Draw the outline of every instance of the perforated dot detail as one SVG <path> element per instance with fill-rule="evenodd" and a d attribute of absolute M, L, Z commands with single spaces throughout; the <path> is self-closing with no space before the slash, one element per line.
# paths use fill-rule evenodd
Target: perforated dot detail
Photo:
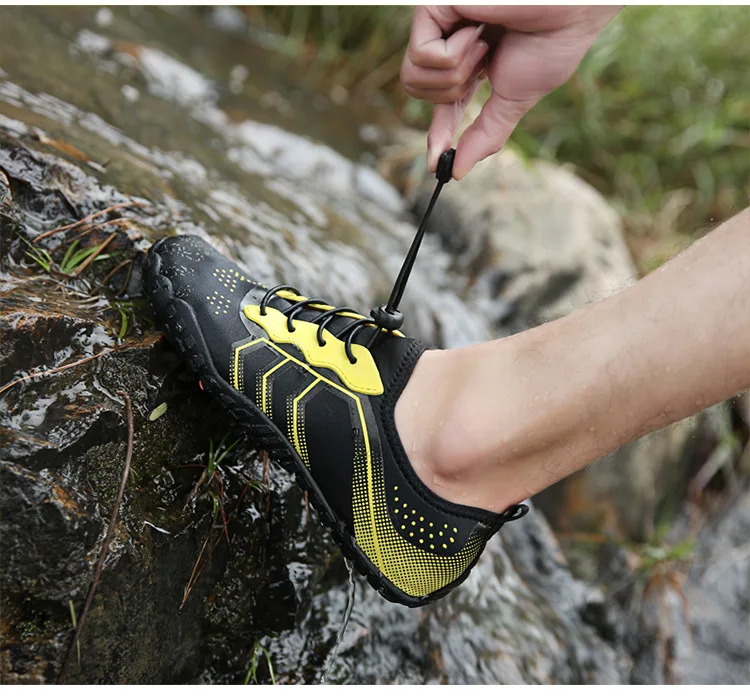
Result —
<path fill-rule="evenodd" d="M 463 544 L 448 544 L 448 535 L 438 540 L 428 538 L 427 529 L 431 534 L 443 529 L 442 521 L 430 521 L 431 509 L 421 510 L 417 500 L 404 502 L 403 487 L 385 486 L 383 467 L 376 435 L 370 432 L 371 462 L 361 438 L 356 439 L 354 454 L 352 506 L 356 541 L 362 551 L 394 585 L 413 596 L 418 597 L 431 593 L 455 580 L 464 572 L 481 548 L 484 536 L 478 532 L 473 532 Z M 399 510 L 397 518 L 392 518 L 395 507 Z M 393 500 L 397 494 L 401 497 L 398 503 Z M 438 551 L 438 544 L 445 546 Z"/>
<path fill-rule="evenodd" d="M 215 268 L 212 275 L 228 290 L 232 292 L 236 291 L 238 282 L 250 282 L 250 280 L 236 270 Z"/>
<path fill-rule="evenodd" d="M 428 541 L 426 546 L 424 536 L 426 528 L 434 528 L 436 524 L 432 521 L 426 521 L 424 515 L 419 515 L 416 508 L 409 509 L 406 502 L 401 502 L 399 496 L 393 496 L 393 500 L 394 506 L 393 511 L 394 515 L 401 516 L 405 523 L 399 526 L 401 530 L 410 530 L 410 527 L 417 527 L 417 518 L 420 524 L 418 531 L 421 537 L 413 541 L 414 544 L 422 545 L 424 549 L 428 548 L 434 550 L 436 546 Z M 455 537 L 450 536 L 446 533 L 449 543 L 441 540 L 443 549 L 448 549 L 456 542 Z M 426 540 L 434 540 L 434 534 L 430 531 Z M 446 523 L 443 527 L 447 531 L 450 526 Z M 409 532 L 409 538 L 415 537 L 413 532 Z M 393 486 L 393 492 L 398 491 L 398 486 Z M 442 529 L 437 535 L 443 537 Z M 453 527 L 454 534 L 459 530 Z M 410 514 L 412 518 L 410 521 Z"/>
<path fill-rule="evenodd" d="M 227 314 L 231 306 L 231 299 L 225 296 L 216 289 L 211 296 L 206 296 L 206 300 L 213 309 L 215 315 Z"/>

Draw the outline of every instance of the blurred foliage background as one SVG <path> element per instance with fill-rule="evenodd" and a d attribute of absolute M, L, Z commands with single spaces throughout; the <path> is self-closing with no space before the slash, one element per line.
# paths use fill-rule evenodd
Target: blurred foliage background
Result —
<path fill-rule="evenodd" d="M 580 175 L 602 192 L 622 213 L 632 251 L 643 272 L 654 268 L 708 227 L 748 205 L 750 191 L 750 7 L 633 7 L 624 9 L 601 36 L 568 83 L 542 100 L 524 119 L 510 140 L 523 154 L 572 164 Z M 407 43 L 412 12 L 410 7 L 346 6 L 263 6 L 243 9 L 253 26 L 282 37 L 281 49 L 299 55 L 309 67 L 309 78 L 354 98 L 385 98 L 395 114 L 409 126 L 427 128 L 432 107 L 406 97 L 399 85 L 400 62 Z"/>

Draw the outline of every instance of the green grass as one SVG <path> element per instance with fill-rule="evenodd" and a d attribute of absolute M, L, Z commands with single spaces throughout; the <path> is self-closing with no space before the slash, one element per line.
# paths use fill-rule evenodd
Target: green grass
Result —
<path fill-rule="evenodd" d="M 99 245 L 95 245 L 87 248 L 77 249 L 79 241 L 75 239 L 66 250 L 59 265 L 60 272 L 67 275 L 73 275 L 83 264 L 90 256 L 98 250 Z"/>
<path fill-rule="evenodd" d="M 650 7 L 626 8 L 599 39 L 567 85 L 552 93 L 527 115 L 512 141 L 527 154 L 573 163 L 580 174 L 616 203 L 624 214 L 632 233 L 662 233 L 651 226 L 672 222 L 677 229 L 690 234 L 715 219 L 723 219 L 747 205 L 750 194 L 750 26 L 750 11 L 745 7 Z M 660 212 L 671 205 L 680 209 L 668 222 Z"/>
<path fill-rule="evenodd" d="M 403 6 L 291 6 L 275 5 L 243 8 L 253 24 L 285 37 L 281 47 L 286 52 L 306 59 L 306 78 L 311 85 L 331 81 L 348 89 L 359 87 L 379 89 L 392 85 L 398 78 L 403 50 L 408 41 L 412 10 Z"/>
<path fill-rule="evenodd" d="M 742 7 L 705 6 L 701 7 L 631 7 L 624 9 L 601 36 L 570 81 L 541 101 L 524 119 L 511 141 L 524 155 L 572 163 L 579 174 L 610 199 L 623 214 L 630 237 L 653 236 L 671 240 L 642 259 L 642 267 L 657 267 L 662 256 L 669 256 L 675 234 L 692 235 L 706 225 L 726 218 L 746 206 L 750 197 L 750 40 L 750 9 Z M 324 7 L 276 6 L 247 10 L 251 21 L 286 36 L 283 47 L 305 58 L 308 84 L 315 90 L 337 83 L 348 89 L 375 90 L 390 97 L 394 110 L 408 123 L 423 128 L 429 123 L 430 105 L 407 98 L 399 84 L 400 58 L 407 42 L 412 10 L 408 7 L 338 6 Z"/>
<path fill-rule="evenodd" d="M 209 451 L 206 467 L 207 477 L 214 474 L 223 460 L 238 444 L 240 439 L 237 439 L 229 444 L 225 444 L 229 434 L 227 432 L 217 446 L 212 439 L 209 439 Z"/>
<path fill-rule="evenodd" d="M 19 237 L 28 247 L 25 254 L 48 274 L 60 274 L 71 277 L 76 275 L 90 257 L 100 251 L 100 244 L 84 248 L 79 248 L 79 241 L 75 240 L 66 248 L 59 263 L 57 263 L 48 251 L 41 247 L 37 247 L 23 237 Z M 118 252 L 111 254 L 100 254 L 94 259 L 94 263 L 117 257 Z"/>
<path fill-rule="evenodd" d="M 77 630 L 78 626 L 77 617 L 74 605 L 72 600 L 69 600 L 69 608 L 71 619 L 72 624 L 74 632 Z M 80 640 L 77 640 L 76 643 L 77 661 L 79 669 L 81 664 L 81 653 Z"/>
<path fill-rule="evenodd" d="M 31 248 L 25 251 L 26 255 L 35 262 L 47 273 L 51 273 L 55 265 L 54 261 L 50 255 L 45 249 L 30 247 Z"/>
<path fill-rule="evenodd" d="M 245 685 L 249 685 L 251 681 L 258 685 L 257 672 L 261 655 L 265 658 L 266 665 L 269 673 L 272 684 L 276 686 L 276 680 L 271 657 L 267 649 L 265 648 L 256 640 L 253 646 L 251 664 L 243 683 Z"/>
<path fill-rule="evenodd" d="M 113 301 L 111 304 L 113 309 L 118 312 L 120 319 L 120 326 L 118 332 L 118 340 L 122 341 L 127 334 L 128 329 L 130 325 L 130 319 L 131 317 L 135 318 L 136 314 L 140 309 L 134 301 Z"/>

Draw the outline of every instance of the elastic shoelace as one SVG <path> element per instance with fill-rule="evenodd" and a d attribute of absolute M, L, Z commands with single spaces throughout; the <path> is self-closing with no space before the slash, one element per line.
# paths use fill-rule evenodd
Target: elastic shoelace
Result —
<path fill-rule="evenodd" d="M 320 347 L 324 347 L 326 342 L 323 336 L 323 331 L 334 318 L 344 313 L 356 315 L 356 319 L 352 318 L 351 322 L 333 336 L 340 340 L 346 333 L 345 346 L 345 353 L 351 364 L 356 364 L 357 360 L 352 351 L 352 343 L 357 334 L 367 325 L 374 326 L 373 320 L 358 313 L 352 308 L 341 306 L 324 311 L 309 322 L 318 324 L 317 341 Z M 290 334 L 296 331 L 293 322 L 296 316 L 306 308 L 317 305 L 329 306 L 326 300 L 318 298 L 306 298 L 294 303 L 281 312 L 287 317 L 287 330 Z M 278 285 L 269 289 L 262 298 L 259 307 L 260 314 L 264 317 L 267 313 L 266 308 L 273 297 L 281 291 L 289 291 L 301 297 L 300 292 L 292 286 L 286 285 Z M 375 333 L 369 342 L 374 341 Z"/>
<path fill-rule="evenodd" d="M 340 340 L 345 334 L 345 353 L 351 364 L 356 364 L 357 360 L 352 351 L 352 341 L 366 325 L 391 332 L 398 330 L 403 322 L 403 315 L 398 309 L 426 230 L 428 221 L 444 184 L 451 180 L 455 150 L 451 149 L 441 155 L 436 172 L 438 182 L 418 228 L 415 237 L 405 258 L 387 304 L 371 309 L 371 317 L 365 317 L 349 307 L 334 307 L 323 312 L 310 322 L 318 325 L 317 340 L 320 347 L 325 346 L 323 331 L 334 318 L 343 314 L 347 316 L 355 315 L 351 322 L 333 336 Z M 317 298 L 305 298 L 287 307 L 283 312 L 287 319 L 287 331 L 291 333 L 296 331 L 292 321 L 301 311 L 318 305 L 329 306 L 325 300 Z M 289 291 L 298 296 L 302 297 L 297 289 L 288 285 L 277 285 L 267 290 L 260 304 L 260 314 L 265 315 L 268 304 L 274 295 L 282 291 Z M 369 349 L 381 332 L 375 331 L 365 346 Z M 524 515 L 528 508 L 524 506 L 525 510 L 516 517 Z"/>
<path fill-rule="evenodd" d="M 399 329 L 403 322 L 403 315 L 398 309 L 401 300 L 425 233 L 430 216 L 444 185 L 451 180 L 455 153 L 455 149 L 450 149 L 440 156 L 436 172 L 436 178 L 438 182 L 422 218 L 416 234 L 397 277 L 387 304 L 371 310 L 371 315 L 381 328 L 391 331 Z"/>

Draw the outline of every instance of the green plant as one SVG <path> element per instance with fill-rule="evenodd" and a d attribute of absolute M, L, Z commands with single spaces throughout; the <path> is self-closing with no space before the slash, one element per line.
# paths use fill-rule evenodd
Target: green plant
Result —
<path fill-rule="evenodd" d="M 223 460 L 236 446 L 239 442 L 239 438 L 227 446 L 226 441 L 229 435 L 228 432 L 216 446 L 213 439 L 209 439 L 209 449 L 208 458 L 206 466 L 206 476 L 209 477 L 214 474 Z"/>
<path fill-rule="evenodd" d="M 30 249 L 26 250 L 25 254 L 39 265 L 46 273 L 51 273 L 54 265 L 54 261 L 47 251 L 43 249 L 31 247 Z"/>
<path fill-rule="evenodd" d="M 253 647 L 252 652 L 251 664 L 244 680 L 243 685 L 248 685 L 252 681 L 258 685 L 257 671 L 260 657 L 264 656 L 272 684 L 276 686 L 276 680 L 271 657 L 267 649 L 256 640 Z"/>
<path fill-rule="evenodd" d="M 126 335 L 129 325 L 129 316 L 135 316 L 137 309 L 135 302 L 131 301 L 113 301 L 111 304 L 114 310 L 118 311 L 120 318 L 120 327 L 118 333 L 118 338 L 121 342 Z"/>
<path fill-rule="evenodd" d="M 121 342 L 126 336 L 131 326 L 144 323 L 152 325 L 153 321 L 147 309 L 147 301 L 143 298 L 137 298 L 133 300 L 110 300 L 111 309 L 119 315 L 119 326 L 117 330 L 117 337 Z"/>
<path fill-rule="evenodd" d="M 183 467 L 197 467 L 203 470 L 187 499 L 185 507 L 204 496 L 212 501 L 212 524 L 194 566 L 189 580 L 185 588 L 182 604 L 186 602 L 197 580 L 210 560 L 214 551 L 222 539 L 230 540 L 229 523 L 237 512 L 248 488 L 263 493 L 266 488 L 259 482 L 252 479 L 246 481 L 231 513 L 227 515 L 225 508 L 225 474 L 222 470 L 221 465 L 225 458 L 238 444 L 239 439 L 227 445 L 228 432 L 217 445 L 209 438 L 209 448 L 205 463 L 184 464 Z M 216 526 L 220 530 L 209 548 L 209 543 L 214 535 Z M 220 520 L 220 527 L 214 524 Z"/>
<path fill-rule="evenodd" d="M 72 600 L 69 600 L 69 609 L 71 617 L 72 624 L 74 632 L 76 631 L 78 627 L 77 618 L 74 605 Z M 80 640 L 76 639 L 77 662 L 80 669 L 81 657 Z"/>
<path fill-rule="evenodd" d="M 87 259 L 99 249 L 99 245 L 95 245 L 87 248 L 77 249 L 78 244 L 78 240 L 74 240 L 66 250 L 62 259 L 59 265 L 60 272 L 66 275 L 73 275 L 84 263 Z"/>
<path fill-rule="evenodd" d="M 665 565 L 671 562 L 683 562 L 689 560 L 695 548 L 695 540 L 692 538 L 686 538 L 675 544 L 669 545 L 662 543 L 653 544 L 649 543 L 641 545 L 636 549 L 639 559 L 639 563 L 638 570 L 646 575 L 651 574 Z"/>
<path fill-rule="evenodd" d="M 59 264 L 56 263 L 51 255 L 46 249 L 35 246 L 24 237 L 19 237 L 27 246 L 26 255 L 35 262 L 48 274 L 61 274 L 65 276 L 75 276 L 86 268 L 90 263 L 116 257 L 120 253 L 99 254 L 105 245 L 95 245 L 91 247 L 78 249 L 79 240 L 75 240 L 67 247 Z"/>
<path fill-rule="evenodd" d="M 348 89 L 356 85 L 378 89 L 398 81 L 402 52 L 408 40 L 411 16 L 411 10 L 402 6 L 295 6 L 273 5 L 244 9 L 252 22 L 285 37 L 280 47 L 285 52 L 312 59 L 306 68 L 308 84 L 318 85 L 322 82 L 333 82 Z"/>

